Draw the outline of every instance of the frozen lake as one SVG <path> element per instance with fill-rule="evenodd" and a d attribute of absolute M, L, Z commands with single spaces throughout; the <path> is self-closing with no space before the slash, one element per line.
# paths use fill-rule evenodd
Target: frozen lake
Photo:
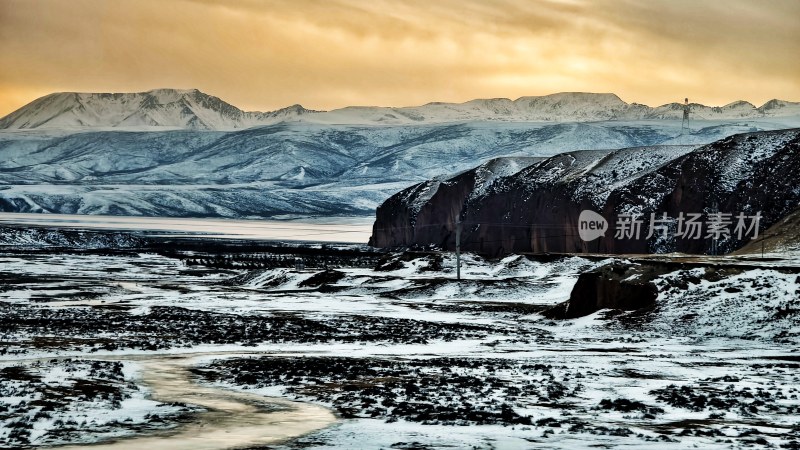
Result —
<path fill-rule="evenodd" d="M 210 238 L 234 239 L 276 240 L 357 243 L 367 243 L 370 237 L 373 219 L 366 217 L 328 217 L 319 219 L 309 218 L 283 221 L 269 220 L 241 220 L 214 218 L 135 217 L 129 216 L 76 215 L 25 213 L 9 213 L 1 212 L 0 217 L 0 225 L 24 225 L 67 228 L 143 232 L 148 235 L 199 236 Z"/>

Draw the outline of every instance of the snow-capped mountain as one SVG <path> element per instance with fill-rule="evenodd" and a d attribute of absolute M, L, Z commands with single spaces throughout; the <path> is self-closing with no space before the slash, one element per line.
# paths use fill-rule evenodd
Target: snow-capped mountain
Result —
<path fill-rule="evenodd" d="M 644 120 L 681 118 L 684 105 L 675 103 L 654 107 L 624 101 L 614 94 L 571 92 L 521 98 L 514 100 L 504 98 L 471 100 L 463 103 L 430 103 L 421 106 L 401 107 L 352 106 L 325 112 L 309 110 L 297 104 L 272 112 L 246 112 L 218 98 L 196 90 L 159 89 L 140 93 L 54 93 L 36 100 L 0 120 L 0 129 L 66 129 L 117 128 L 138 130 L 159 127 L 204 130 L 228 130 L 293 121 L 333 125 L 399 125 L 486 121 L 525 122 L 586 122 L 616 120 Z M 722 120 L 800 115 L 800 104 L 779 100 L 771 100 L 758 108 L 748 102 L 737 101 L 721 107 L 712 107 L 694 103 L 690 106 L 694 120 Z"/>
<path fill-rule="evenodd" d="M 397 108 L 385 107 L 348 107 L 309 117 L 306 119 L 318 122 L 355 124 L 370 123 L 400 124 L 405 123 L 433 123 L 485 121 L 532 122 L 579 122 L 633 118 L 642 118 L 645 107 L 641 105 L 629 105 L 613 94 L 577 93 L 560 93 L 535 97 L 522 97 L 513 101 L 505 98 L 489 99 L 477 99 L 462 103 L 448 103 L 434 102 L 422 106 Z"/>
<path fill-rule="evenodd" d="M 563 152 L 582 150 L 604 150 L 643 146 L 706 144 L 734 134 L 800 127 L 799 104 L 775 100 L 759 108 L 741 101 L 717 109 L 694 104 L 690 133 L 681 131 L 682 104 L 653 107 L 626 103 L 614 94 L 565 93 L 516 99 L 475 100 L 463 103 L 435 103 L 409 108 L 351 107 L 327 112 L 312 111 L 296 105 L 268 113 L 247 112 L 197 90 L 162 90 L 133 94 L 53 94 L 37 100 L 0 121 L 0 211 L 176 216 L 283 217 L 290 215 L 372 215 L 378 205 L 395 192 L 426 179 L 457 173 L 499 157 L 550 157 Z"/>
<path fill-rule="evenodd" d="M 653 107 L 635 103 L 627 103 L 614 94 L 569 92 L 540 96 L 522 97 L 516 100 L 504 99 L 481 99 L 460 103 L 431 103 L 417 107 L 393 108 L 346 108 L 303 118 L 312 121 L 335 123 L 361 123 L 366 122 L 389 123 L 433 123 L 475 121 L 542 122 L 584 122 L 626 120 L 682 119 L 684 104 L 674 103 Z M 745 118 L 756 118 L 800 115 L 800 103 L 772 100 L 757 108 L 749 102 L 736 101 L 722 107 L 713 107 L 695 103 L 689 103 L 692 120 L 725 120 Z"/>
<path fill-rule="evenodd" d="M 159 89 L 140 93 L 54 93 L 36 100 L 0 120 L 0 129 L 62 128 L 66 129 L 85 128 L 106 128 L 145 129 L 157 127 L 204 130 L 224 130 L 250 127 L 255 125 L 289 119 L 311 112 L 297 105 L 268 113 L 246 112 L 218 98 L 196 90 Z"/>

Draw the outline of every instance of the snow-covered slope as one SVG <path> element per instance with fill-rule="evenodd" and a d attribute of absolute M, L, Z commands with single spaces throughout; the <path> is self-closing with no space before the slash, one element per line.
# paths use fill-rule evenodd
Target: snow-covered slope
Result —
<path fill-rule="evenodd" d="M 58 129 L 108 128 L 143 129 L 158 127 L 206 130 L 230 130 L 289 121 L 334 125 L 402 125 L 484 121 L 527 122 L 585 122 L 619 120 L 679 119 L 683 113 L 683 105 L 675 103 L 654 107 L 624 101 L 614 94 L 570 92 L 539 96 L 521 97 L 513 101 L 505 98 L 472 100 L 462 103 L 430 103 L 421 106 L 403 107 L 352 106 L 325 112 L 309 110 L 297 105 L 266 113 L 244 111 L 215 97 L 196 90 L 158 89 L 140 93 L 54 93 L 36 100 L 0 120 L 0 129 L 30 129 L 35 128 Z M 712 107 L 694 103 L 690 105 L 693 119 L 714 120 L 792 116 L 800 116 L 800 104 L 775 99 L 758 108 L 746 101 L 737 101 L 721 107 Z"/>
<path fill-rule="evenodd" d="M 364 127 L 285 123 L 230 132 L 202 132 L 183 130 L 148 132 L 98 131 L 49 136 L 42 132 L 0 132 L 0 184 L 58 183 L 103 184 L 226 184 L 277 181 L 292 187 L 344 181 L 356 185 L 391 182 L 412 182 L 468 169 L 481 162 L 501 156 L 551 156 L 563 151 L 588 148 L 603 149 L 644 145 L 674 139 L 679 130 L 673 126 L 658 127 L 610 122 L 603 124 L 498 124 L 476 123 L 410 126 Z M 739 131 L 742 125 L 731 124 L 727 133 Z"/>
<path fill-rule="evenodd" d="M 765 118 L 730 121 L 695 121 L 692 135 L 680 135 L 680 120 L 620 121 L 560 123 L 488 122 L 379 126 L 329 125 L 289 122 L 228 132 L 187 130 L 153 131 L 87 131 L 66 133 L 62 130 L 20 130 L 0 132 L 0 211 L 179 216 L 276 217 L 303 215 L 372 215 L 380 202 L 411 184 L 448 174 L 458 173 L 499 157 L 549 157 L 562 152 L 589 149 L 600 150 L 668 144 L 705 144 L 736 133 L 785 128 L 790 118 Z"/>
<path fill-rule="evenodd" d="M 680 135 L 680 123 L 675 121 L 631 122 L 610 121 L 599 123 L 535 124 L 523 123 L 474 123 L 408 126 L 364 127 L 285 123 L 230 132 L 200 132 L 188 130 L 138 132 L 104 131 L 63 134 L 38 131 L 0 132 L 0 185 L 53 183 L 106 184 L 227 184 L 278 181 L 293 187 L 345 181 L 353 185 L 393 182 L 413 182 L 462 171 L 488 160 L 503 156 L 552 156 L 561 152 L 588 149 L 604 149 L 682 143 L 707 143 L 736 133 L 783 128 L 783 124 L 766 121 L 728 122 L 696 122 L 697 129 L 690 135 Z"/>
<path fill-rule="evenodd" d="M 296 116 L 294 120 L 331 124 L 410 124 L 485 121 L 500 122 L 587 122 L 616 120 L 628 121 L 668 119 L 682 119 L 684 105 L 676 103 L 653 107 L 635 103 L 627 103 L 612 93 L 595 93 L 567 92 L 541 96 L 521 97 L 515 100 L 505 98 L 472 100 L 464 103 L 445 103 L 435 102 L 420 106 L 395 108 L 389 107 L 349 107 L 315 114 Z M 746 101 L 736 101 L 722 107 L 715 107 L 694 103 L 689 104 L 692 120 L 729 120 L 733 119 L 796 116 L 800 115 L 800 103 L 777 100 L 772 100 L 757 108 Z"/>
<path fill-rule="evenodd" d="M 0 129 L 61 128 L 69 129 L 80 128 L 100 128 L 117 127 L 131 129 L 162 127 L 205 130 L 223 130 L 249 127 L 257 124 L 290 119 L 311 112 L 297 105 L 268 113 L 245 112 L 215 97 L 196 90 L 158 89 L 140 93 L 54 93 L 36 100 L 0 120 Z"/>

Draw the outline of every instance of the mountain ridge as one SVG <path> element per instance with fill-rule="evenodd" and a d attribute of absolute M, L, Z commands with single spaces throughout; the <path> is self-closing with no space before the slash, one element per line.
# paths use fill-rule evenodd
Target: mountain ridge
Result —
<path fill-rule="evenodd" d="M 435 124 L 477 121 L 522 122 L 576 122 L 681 119 L 684 105 L 676 102 L 654 107 L 636 103 L 627 103 L 614 93 L 564 92 L 540 96 L 523 96 L 513 100 L 506 98 L 474 99 L 461 103 L 431 102 L 420 106 L 398 107 L 366 106 L 349 106 L 328 111 L 311 110 L 297 104 L 269 112 L 245 111 L 219 98 L 196 89 L 155 89 L 149 91 L 133 93 L 94 93 L 58 92 L 41 97 L 0 119 L 0 130 L 117 128 L 134 130 L 160 128 L 207 130 L 234 130 L 291 121 L 324 124 L 363 125 Z M 721 120 L 769 117 L 800 116 L 800 102 L 772 99 L 758 107 L 746 101 L 738 100 L 722 106 L 708 106 L 696 103 L 690 103 L 693 120 Z"/>
<path fill-rule="evenodd" d="M 461 249 L 497 256 L 515 252 L 596 253 L 728 253 L 748 243 L 743 234 L 729 233 L 712 242 L 708 233 L 689 238 L 672 233 L 626 236 L 605 233 L 600 239 L 584 241 L 577 230 L 584 210 L 591 210 L 613 227 L 620 215 L 633 214 L 645 218 L 661 214 L 673 220 L 684 213 L 701 213 L 706 219 L 718 211 L 734 217 L 739 213 L 760 217 L 761 233 L 800 206 L 800 193 L 792 182 L 800 173 L 800 128 L 781 130 L 736 134 L 702 146 L 658 146 L 627 148 L 607 152 L 592 150 L 563 153 L 534 163 L 510 175 L 503 175 L 487 182 L 477 181 L 482 167 L 442 180 L 431 180 L 409 187 L 386 200 L 377 210 L 370 245 L 381 247 L 436 246 L 450 250 L 455 248 L 456 223 L 463 224 L 460 235 Z"/>

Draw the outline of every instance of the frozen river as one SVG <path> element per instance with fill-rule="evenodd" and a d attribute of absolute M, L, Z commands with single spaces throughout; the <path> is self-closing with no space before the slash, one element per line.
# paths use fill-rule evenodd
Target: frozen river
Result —
<path fill-rule="evenodd" d="M 324 242 L 365 243 L 369 240 L 373 219 L 369 217 L 327 217 L 323 219 L 310 218 L 293 220 L 241 220 L 214 218 L 131 217 L 127 216 L 75 215 L 27 213 L 9 213 L 1 212 L 0 217 L 0 225 L 23 225 L 121 231 L 136 231 L 151 235 L 203 236 L 209 238 L 310 241 Z"/>

